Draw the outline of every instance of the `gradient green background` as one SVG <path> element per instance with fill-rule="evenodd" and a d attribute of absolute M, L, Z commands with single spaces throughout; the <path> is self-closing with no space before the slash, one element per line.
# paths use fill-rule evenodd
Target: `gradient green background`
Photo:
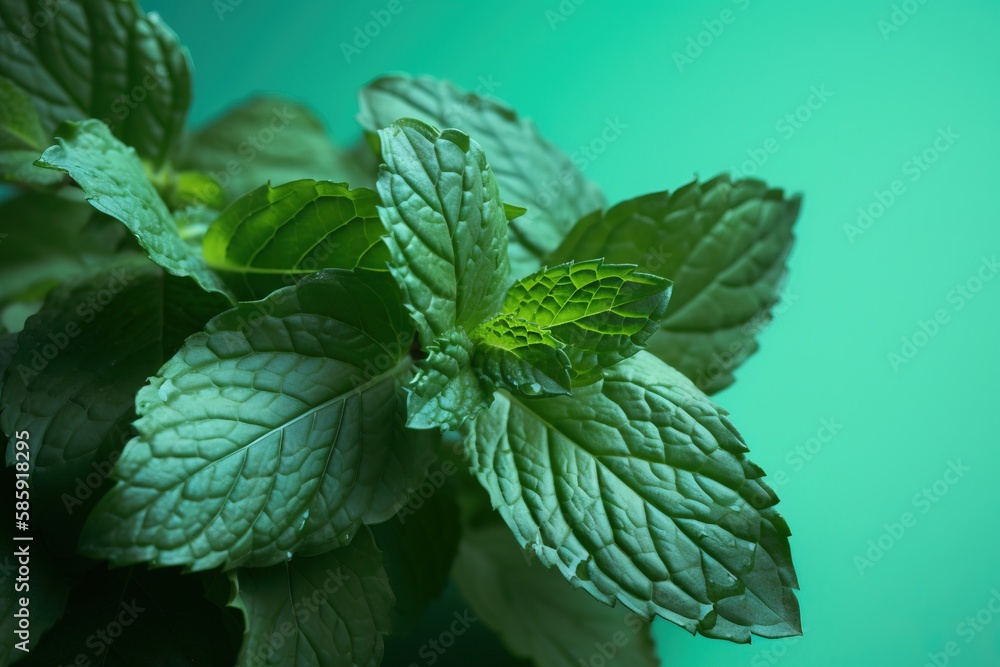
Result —
<path fill-rule="evenodd" d="M 558 10 L 559 2 L 453 3 L 401 0 L 403 10 L 348 64 L 339 46 L 389 0 L 342 3 L 245 0 L 220 17 L 215 2 L 145 2 L 145 8 L 159 11 L 189 46 L 197 69 L 193 121 L 200 122 L 253 91 L 283 92 L 318 109 L 342 144 L 357 137 L 355 91 L 375 76 L 392 70 L 435 75 L 475 89 L 483 78 L 497 82 L 495 94 L 536 120 L 543 132 L 569 153 L 598 136 L 609 117 L 628 126 L 586 170 L 613 202 L 735 168 L 772 136 L 780 146 L 757 173 L 773 184 L 806 194 L 784 309 L 762 337 L 762 350 L 740 370 L 738 384 L 716 397 L 731 412 L 765 471 L 788 475 L 779 488 L 802 586 L 804 638 L 739 646 L 692 637 L 666 622 L 656 622 L 655 632 L 664 665 L 911 665 L 919 667 L 953 640 L 961 651 L 948 665 L 1000 665 L 1000 616 L 969 641 L 955 626 L 985 606 L 1000 584 L 997 529 L 1000 410 L 996 405 L 1000 279 L 989 281 L 960 311 L 948 293 L 974 276 L 984 258 L 1000 253 L 996 166 L 1000 145 L 1000 2 L 902 2 L 918 9 L 900 29 L 884 36 L 877 23 L 893 14 L 892 1 L 715 0 L 679 3 L 586 0 L 553 29 L 545 12 Z M 941 308 L 950 318 L 910 362 L 893 371 L 886 357 Z M 853 244 L 844 229 L 897 178 L 907 189 Z M 908 510 L 916 520 L 874 566 L 860 573 L 854 559 Z M 727 8 L 736 19 L 680 72 L 672 57 Z M 907 160 L 928 148 L 942 127 L 961 136 L 915 183 L 904 171 Z M 971 469 L 924 513 L 913 497 L 940 478 L 953 459 Z M 791 137 L 776 124 L 808 100 L 812 86 L 824 86 L 832 95 Z M 815 437 L 825 417 L 844 425 L 809 461 L 796 460 L 795 449 Z"/>

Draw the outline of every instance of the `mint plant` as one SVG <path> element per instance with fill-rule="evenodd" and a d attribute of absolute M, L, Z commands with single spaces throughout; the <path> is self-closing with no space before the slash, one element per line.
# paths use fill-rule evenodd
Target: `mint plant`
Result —
<path fill-rule="evenodd" d="M 606 207 L 601 191 L 531 124 L 503 103 L 430 78 L 382 77 L 359 92 L 364 141 L 346 150 L 333 145 L 313 113 L 293 101 L 258 96 L 197 131 L 184 129 L 191 90 L 190 58 L 170 28 L 129 0 L 66 0 L 31 37 L 18 22 L 47 3 L 22 0 L 0 9 L 0 172 L 17 191 L 0 205 L 0 427 L 8 440 L 6 484 L 30 497 L 30 525 L 4 523 L 6 532 L 32 536 L 30 591 L 6 574 L 0 619 L 3 664 L 367 665 L 447 663 L 447 651 L 421 633 L 444 631 L 461 610 L 497 635 L 511 663 L 524 657 L 543 667 L 587 664 L 595 641 L 615 637 L 619 664 L 657 665 L 649 623 L 658 616 L 699 635 L 743 643 L 801 633 L 788 527 L 729 415 L 708 397 L 732 383 L 777 302 L 800 200 L 755 180 L 734 181 L 724 175 Z M 283 126 L 249 158 L 240 147 L 277 121 Z M 18 597 L 31 595 L 30 633 L 14 619 Z M 467 606 L 441 611 L 442 598 Z"/>

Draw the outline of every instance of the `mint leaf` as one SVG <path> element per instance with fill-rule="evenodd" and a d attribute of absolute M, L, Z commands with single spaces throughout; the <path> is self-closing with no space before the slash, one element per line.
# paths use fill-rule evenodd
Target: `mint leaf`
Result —
<path fill-rule="evenodd" d="M 103 484 L 134 418 L 135 392 L 180 348 L 187 336 L 200 330 L 210 318 L 228 308 L 228 301 L 218 294 L 202 292 L 193 281 L 166 275 L 162 269 L 142 257 L 124 257 L 112 266 L 56 288 L 49 295 L 40 312 L 26 322 L 2 390 L 0 421 L 4 433 L 30 432 L 32 497 L 35 511 L 58 520 L 85 518 L 82 509 Z M 11 436 L 7 450 L 8 465 L 14 465 L 16 439 Z M 68 539 L 75 542 L 76 531 L 65 531 Z M 84 495 L 80 491 L 80 480 L 87 478 Z"/>
<path fill-rule="evenodd" d="M 673 295 L 660 331 L 648 341 L 648 349 L 692 379 L 698 387 L 710 395 L 733 383 L 733 371 L 758 349 L 757 334 L 768 322 L 786 272 L 785 262 L 793 241 L 792 229 L 802 204 L 799 196 L 786 197 L 781 189 L 772 189 L 756 179 L 733 182 L 725 174 L 703 183 L 695 181 L 672 193 L 660 192 L 632 199 L 582 219 L 550 261 L 564 261 L 581 256 L 603 256 L 609 261 L 633 262 L 674 282 Z"/>
<path fill-rule="evenodd" d="M 389 634 L 394 597 L 377 548 L 369 530 L 363 527 L 350 545 L 333 550 L 321 556 L 302 558 L 265 568 L 242 568 L 230 574 L 234 587 L 232 606 L 240 610 L 245 620 L 244 642 L 237 664 L 241 667 L 289 666 L 334 667 L 377 667 L 381 662 L 384 650 L 384 637 Z"/>
<path fill-rule="evenodd" d="M 145 15 L 134 0 L 63 0 L 54 5 L 33 0 L 13 0 L 0 6 L 0 55 L 4 63 L 4 75 L 29 94 L 38 115 L 47 142 L 62 122 L 97 118 L 112 128 L 117 137 L 157 165 L 166 162 L 183 127 L 191 97 L 191 67 L 187 51 L 180 45 L 177 37 L 156 14 Z M 22 27 L 30 17 L 34 34 L 27 39 Z M 38 26 L 36 17 L 45 17 L 44 25 Z"/>
<path fill-rule="evenodd" d="M 671 291 L 671 281 L 649 274 L 636 272 L 634 265 L 605 264 L 601 259 L 579 262 L 571 262 L 542 270 L 515 283 L 508 292 L 503 305 L 504 311 L 535 324 L 566 345 L 565 352 L 572 366 L 573 386 L 580 386 L 598 381 L 601 371 L 637 353 L 656 330 L 667 306 Z"/>
<path fill-rule="evenodd" d="M 569 586 L 559 574 L 532 560 L 530 554 L 522 551 L 503 526 L 489 526 L 465 532 L 453 570 L 453 575 L 464 598 L 469 602 L 475 615 L 497 632 L 514 655 L 531 658 L 538 667 L 577 667 L 595 664 L 615 664 L 633 667 L 655 667 L 659 665 L 648 623 L 622 605 L 610 607 Z M 607 662 L 597 662 L 594 657 L 600 657 Z"/>
<path fill-rule="evenodd" d="M 440 428 L 447 430 L 456 430 L 469 419 L 473 418 L 493 401 L 491 392 L 482 387 L 472 365 L 473 343 L 462 328 L 457 328 L 444 334 L 427 348 L 428 353 L 410 387 L 407 425 L 411 428 L 421 429 Z"/>
<path fill-rule="evenodd" d="M 121 221 L 135 236 L 152 260 L 176 276 L 191 276 L 207 291 L 213 291 L 228 295 L 228 291 L 219 279 L 206 266 L 204 261 L 182 238 L 170 212 L 146 177 L 141 163 L 133 150 L 124 145 L 112 136 L 105 125 L 94 119 L 79 123 L 68 123 L 63 126 L 57 145 L 47 149 L 38 162 L 42 166 L 67 172 L 79 183 L 94 208 Z"/>
<path fill-rule="evenodd" d="M 393 616 L 393 635 L 397 636 L 411 631 L 415 628 L 427 606 L 441 595 L 448 580 L 460 537 L 459 509 L 452 489 L 446 479 L 458 472 L 457 465 L 449 460 L 433 467 L 427 478 L 414 490 L 407 502 L 393 518 L 372 528 L 376 543 L 381 551 L 385 569 L 396 600 Z"/>
<path fill-rule="evenodd" d="M 603 382 L 575 391 L 573 396 L 526 400 L 499 393 L 490 409 L 479 416 L 466 445 L 472 468 L 521 546 L 532 549 L 544 565 L 557 568 L 567 579 L 608 604 L 618 600 L 648 620 L 657 614 L 694 633 L 746 643 L 752 633 L 766 638 L 800 634 L 799 607 L 792 590 L 798 587 L 789 552 L 787 523 L 773 508 L 778 498 L 761 480 L 762 470 L 745 458 L 746 445 L 726 416 L 686 378 L 645 352 L 606 370 Z"/>
<path fill-rule="evenodd" d="M 0 76 L 0 179 L 21 183 L 45 185 L 57 182 L 62 179 L 61 175 L 35 167 L 34 163 L 49 143 L 49 137 L 42 128 L 40 120 L 27 92 L 8 79 Z"/>
<path fill-rule="evenodd" d="M 284 98 L 263 96 L 252 98 L 230 109 L 193 133 L 186 141 L 177 162 L 183 168 L 208 173 L 215 183 L 224 189 L 231 200 L 265 183 L 283 183 L 303 179 L 326 180 L 349 183 L 353 186 L 373 186 L 377 166 L 366 152 L 348 153 L 333 145 L 323 122 L 311 110 L 296 102 Z"/>
<path fill-rule="evenodd" d="M 523 276 L 540 268 L 543 258 L 556 249 L 566 234 L 581 217 L 604 206 L 604 199 L 599 189 L 582 175 L 572 159 L 540 135 L 533 122 L 520 116 L 511 108 L 499 100 L 465 92 L 449 82 L 426 77 L 391 76 L 379 78 L 359 92 L 360 113 L 359 121 L 366 130 L 374 132 L 404 117 L 415 118 L 440 128 L 456 127 L 475 137 L 489 157 L 490 165 L 505 199 L 527 208 L 527 213 L 510 224 L 510 260 L 514 277 Z"/>
<path fill-rule="evenodd" d="M 423 344 L 428 346 L 439 336 L 457 325 L 469 330 L 497 312 L 510 279 L 507 255 L 507 222 L 496 181 L 480 146 L 459 130 L 438 131 L 416 120 L 403 120 L 379 131 L 384 162 L 378 177 L 378 190 L 383 204 L 379 211 L 387 233 L 386 241 L 393 259 L 390 268 L 401 288 Z"/>
<path fill-rule="evenodd" d="M 308 180 L 301 180 L 275 187 L 264 185 L 239 198 L 222 213 L 208 229 L 203 242 L 205 258 L 209 266 L 224 277 L 235 292 L 244 298 L 262 298 L 276 289 L 292 284 L 301 277 L 325 268 L 353 269 L 359 267 L 385 271 L 389 257 L 388 249 L 380 238 L 384 232 L 377 210 L 378 196 L 374 191 L 361 188 L 352 191 L 345 183 Z"/>
<path fill-rule="evenodd" d="M 475 344 L 473 364 L 478 376 L 493 389 L 505 389 L 531 397 L 567 394 L 571 392 L 571 362 L 563 350 L 563 345 L 546 330 L 532 323 L 511 314 L 502 314 L 480 325 L 472 334 Z"/>
<path fill-rule="evenodd" d="M 203 332 L 190 337 L 182 348 L 136 396 L 138 437 L 127 444 L 113 474 L 121 480 L 102 500 L 87 523 L 81 551 L 117 564 L 149 560 L 161 566 L 182 565 L 198 570 L 221 566 L 265 566 L 286 560 L 292 552 L 317 553 L 349 542 L 362 524 L 383 521 L 393 515 L 412 487 L 421 482 L 431 458 L 427 443 L 403 429 L 404 407 L 400 388 L 409 378 L 411 363 L 406 356 L 413 333 L 391 278 L 385 272 L 357 274 L 335 270 L 317 273 L 256 303 L 242 304 L 210 321 Z"/>

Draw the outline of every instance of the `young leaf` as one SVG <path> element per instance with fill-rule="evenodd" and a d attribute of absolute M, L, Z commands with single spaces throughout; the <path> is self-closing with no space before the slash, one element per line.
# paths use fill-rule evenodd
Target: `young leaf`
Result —
<path fill-rule="evenodd" d="M 645 352 L 606 370 L 603 382 L 575 391 L 573 396 L 526 400 L 499 394 L 490 409 L 480 415 L 466 445 L 473 469 L 521 546 L 532 549 L 544 565 L 557 568 L 567 579 L 608 604 L 618 600 L 648 620 L 657 614 L 694 633 L 746 643 L 752 635 L 779 637 L 800 634 L 799 608 L 792 589 L 798 588 L 789 550 L 787 524 L 773 508 L 778 498 L 761 480 L 763 471 L 745 458 L 746 445 L 726 416 L 686 378 Z"/>
<path fill-rule="evenodd" d="M 460 327 L 444 334 L 427 348 L 428 355 L 410 386 L 407 427 L 418 429 L 440 428 L 455 431 L 468 420 L 473 418 L 492 402 L 492 392 L 482 386 L 472 366 L 473 343 Z"/>
<path fill-rule="evenodd" d="M 176 163 L 186 169 L 207 172 L 216 184 L 224 189 L 230 200 L 240 196 L 265 183 L 284 183 L 302 179 L 311 179 L 350 183 L 354 187 L 373 187 L 377 166 L 367 152 L 358 155 L 345 152 L 333 144 L 322 121 L 309 109 L 296 102 L 281 97 L 254 97 L 230 109 L 189 136 Z"/>
<path fill-rule="evenodd" d="M 221 295 L 204 292 L 193 281 L 166 275 L 162 269 L 140 256 L 122 257 L 116 265 L 55 288 L 38 314 L 27 321 L 2 390 L 0 423 L 7 434 L 25 431 L 30 433 L 33 508 L 57 519 L 83 518 L 86 513 L 78 511 L 103 484 L 134 418 L 135 393 L 181 346 L 187 336 L 201 330 L 205 323 L 230 305 Z M 7 463 L 13 465 L 15 439 L 11 437 L 7 451 Z M 75 543 L 77 532 L 63 527 L 68 539 Z M 79 492 L 80 480 L 88 479 L 84 495 Z"/>
<path fill-rule="evenodd" d="M 403 117 L 416 118 L 437 127 L 456 127 L 475 137 L 489 157 L 490 165 L 505 199 L 527 208 L 527 213 L 510 223 L 510 259 L 514 277 L 521 277 L 539 269 L 542 259 L 556 248 L 575 222 L 585 215 L 604 206 L 604 200 L 599 188 L 584 177 L 572 159 L 541 136 L 532 121 L 518 116 L 515 111 L 499 100 L 465 92 L 448 82 L 425 77 L 392 76 L 377 79 L 359 92 L 360 109 L 359 122 L 371 133 Z"/>
<path fill-rule="evenodd" d="M 384 232 L 377 210 L 377 193 L 363 188 L 352 190 L 344 183 L 308 180 L 300 180 L 275 187 L 264 185 L 239 198 L 222 213 L 209 228 L 203 243 L 205 258 L 210 267 L 227 279 L 234 291 L 243 298 L 262 298 L 276 289 L 289 285 L 304 276 L 325 268 L 353 269 L 358 267 L 384 271 L 389 258 L 388 249 L 380 238 Z"/>
<path fill-rule="evenodd" d="M 53 5 L 30 0 L 11 0 L 0 5 L 0 55 L 4 63 L 4 75 L 29 94 L 40 120 L 46 143 L 61 122 L 96 118 L 111 126 L 116 136 L 158 166 L 166 162 L 183 127 L 191 97 L 191 68 L 187 52 L 179 43 L 176 35 L 155 14 L 145 15 L 134 0 L 61 0 Z M 29 39 L 21 27 L 30 17 L 33 22 L 44 16 L 44 24 L 30 26 L 34 32 Z"/>
<path fill-rule="evenodd" d="M 371 527 L 376 543 L 381 551 L 384 564 L 396 601 L 393 616 L 393 635 L 404 634 L 414 629 L 428 605 L 441 594 L 448 580 L 460 537 L 459 510 L 453 490 L 446 479 L 458 472 L 457 466 L 450 460 L 433 467 L 426 480 L 415 489 L 406 503 L 395 516 L 386 522 Z"/>
<path fill-rule="evenodd" d="M 531 559 L 531 554 L 520 549 L 505 527 L 493 525 L 465 532 L 452 573 L 464 598 L 468 600 L 476 616 L 496 631 L 513 654 L 531 658 L 538 667 L 577 667 L 595 664 L 615 664 L 633 667 L 657 667 L 659 663 L 648 623 L 622 605 L 611 607 L 603 604 L 582 591 L 573 588 L 556 572 Z"/>
<path fill-rule="evenodd" d="M 57 182 L 62 179 L 61 175 L 34 166 L 34 162 L 49 144 L 49 136 L 42 128 L 40 120 L 29 96 L 25 91 L 7 78 L 0 77 L 0 179 L 20 183 L 45 185 Z"/>
<path fill-rule="evenodd" d="M 423 477 L 432 457 L 426 443 L 403 429 L 404 409 L 401 386 L 409 377 L 411 363 L 406 356 L 414 335 L 393 282 L 386 273 L 319 272 L 258 302 L 242 304 L 210 321 L 204 332 L 193 336 L 136 397 L 139 436 L 127 445 L 113 473 L 119 480 L 90 516 L 81 551 L 119 564 L 149 560 L 161 565 L 185 565 L 196 571 L 220 566 L 267 566 L 287 559 L 291 552 L 316 553 L 348 543 L 362 524 L 386 521 Z"/>
<path fill-rule="evenodd" d="M 507 293 L 503 306 L 505 312 L 534 323 L 566 346 L 565 351 L 572 366 L 573 386 L 580 386 L 598 381 L 601 371 L 637 353 L 657 329 L 670 299 L 671 282 L 654 275 L 636 272 L 634 265 L 605 264 L 602 259 L 575 263 L 571 262 L 540 271 L 515 283 Z"/>
<path fill-rule="evenodd" d="M 397 279 L 424 346 L 430 345 L 436 338 L 458 325 L 469 330 L 497 312 L 510 279 L 507 253 L 507 222 L 498 187 L 481 147 L 467 135 L 457 130 L 438 131 L 422 122 L 406 119 L 379 131 L 384 162 L 379 174 L 378 190 L 383 204 L 379 211 L 387 233 L 386 241 L 392 256 L 391 272 Z"/>
<path fill-rule="evenodd" d="M 571 393 L 571 362 L 563 350 L 563 345 L 546 330 L 532 323 L 511 314 L 502 314 L 478 326 L 472 335 L 475 346 L 473 366 L 478 376 L 492 389 L 505 389 L 530 397 L 562 395 Z"/>
<path fill-rule="evenodd" d="M 351 544 L 319 556 L 295 559 L 266 568 L 242 568 L 230 574 L 235 589 L 230 605 L 240 610 L 245 620 L 244 642 L 237 663 L 238 667 L 275 667 L 298 666 L 325 667 L 377 667 L 381 662 L 384 650 L 384 637 L 389 634 L 394 597 L 379 552 L 369 530 L 363 527 Z"/>
<path fill-rule="evenodd" d="M 57 145 L 47 149 L 38 162 L 41 166 L 67 172 L 83 189 L 94 208 L 119 220 L 131 231 L 152 260 L 176 276 L 191 276 L 206 290 L 228 295 L 228 291 L 216 275 L 210 271 L 202 258 L 182 239 L 172 215 L 145 175 L 142 165 L 134 151 L 113 137 L 105 125 L 94 119 L 79 123 L 68 123 L 63 126 Z"/>
<path fill-rule="evenodd" d="M 672 298 L 660 331 L 649 340 L 648 349 L 692 379 L 705 393 L 713 394 L 734 382 L 733 371 L 759 348 L 755 337 L 768 321 L 786 272 L 785 262 L 793 241 L 792 229 L 802 201 L 755 180 L 732 181 L 725 174 L 703 183 L 695 181 L 672 193 L 660 192 L 632 199 L 582 219 L 550 261 L 564 261 L 582 256 L 603 256 L 609 261 L 636 262 L 641 268 L 671 279 L 675 283 Z"/>

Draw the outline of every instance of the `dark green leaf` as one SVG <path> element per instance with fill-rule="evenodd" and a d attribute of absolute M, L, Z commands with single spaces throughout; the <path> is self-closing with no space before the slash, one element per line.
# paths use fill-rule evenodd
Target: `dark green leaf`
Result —
<path fill-rule="evenodd" d="M 542 265 L 542 259 L 556 248 L 575 222 L 588 213 L 603 208 L 604 201 L 599 189 L 584 177 L 572 159 L 541 136 L 532 121 L 518 116 L 515 111 L 499 100 L 465 92 L 448 82 L 425 77 L 392 76 L 377 79 L 359 93 L 361 112 L 358 119 L 368 132 L 374 132 L 404 117 L 416 118 L 439 128 L 456 127 L 475 137 L 486 153 L 502 193 L 508 201 L 527 207 L 527 213 L 510 224 L 510 260 L 514 277 L 521 277 L 536 270 Z"/>
<path fill-rule="evenodd" d="M 117 137 L 157 165 L 164 163 L 169 157 L 175 140 L 182 130 L 191 98 L 191 77 L 189 57 L 175 35 L 155 14 L 145 15 L 134 0 L 11 0 L 0 5 L 0 51 L 4 64 L 4 75 L 30 95 L 47 143 L 61 122 L 96 118 L 110 126 Z M 30 17 L 30 36 L 23 29 Z"/>
<path fill-rule="evenodd" d="M 194 252 L 181 236 L 173 217 L 163 201 L 148 180 L 136 153 L 113 137 L 105 125 L 94 119 L 79 123 L 68 123 L 62 127 L 57 145 L 46 150 L 39 161 L 42 166 L 67 172 L 78 182 L 95 208 L 121 221 L 134 235 L 153 261 L 178 277 L 191 276 L 206 290 L 229 294 L 218 277 L 208 269 L 202 256 Z"/>
<path fill-rule="evenodd" d="M 480 145 L 458 130 L 440 131 L 414 120 L 403 120 L 379 131 L 384 162 L 377 184 L 383 207 L 379 211 L 387 233 L 386 242 L 392 256 L 390 270 L 399 283 L 423 344 L 429 346 L 436 338 L 457 325 L 469 330 L 499 311 L 504 292 L 509 283 L 506 220 L 498 187 Z"/>
<path fill-rule="evenodd" d="M 530 397 L 570 394 L 571 388 L 571 362 L 563 350 L 564 346 L 547 331 L 532 323 L 511 314 L 502 314 L 480 325 L 472 334 L 475 347 L 473 362 L 474 369 L 484 383 L 493 390 L 505 389 Z"/>
<path fill-rule="evenodd" d="M 185 565 L 198 571 L 219 566 L 266 566 L 285 560 L 294 552 L 317 553 L 349 542 L 362 524 L 388 520 L 424 475 L 431 458 L 426 444 L 403 428 L 405 406 L 400 388 L 409 378 L 411 363 L 406 356 L 414 334 L 391 278 L 386 273 L 333 271 L 317 273 L 258 302 L 242 304 L 210 321 L 204 332 L 190 337 L 182 348 L 136 396 L 139 437 L 128 443 L 113 473 L 122 481 L 110 490 L 90 517 L 82 544 L 84 553 L 120 564 L 148 560 L 161 565 Z"/>
<path fill-rule="evenodd" d="M 655 667 L 659 665 L 648 623 L 622 605 L 611 607 L 596 600 L 585 592 L 571 587 L 559 573 L 547 568 L 520 549 L 505 527 L 495 525 L 465 533 L 453 571 L 453 575 L 465 599 L 469 601 L 476 616 L 496 631 L 514 655 L 532 658 L 537 667 L 588 667 L 595 664 L 626 665 L 630 667 Z"/>
<path fill-rule="evenodd" d="M 228 302 L 221 295 L 204 292 L 191 280 L 172 277 L 143 257 L 122 258 L 117 265 L 54 289 L 40 312 L 29 320 L 21 335 L 2 393 L 0 423 L 7 434 L 27 430 L 31 435 L 32 493 L 35 509 L 55 519 L 69 517 L 83 519 L 86 513 L 78 511 L 102 488 L 134 418 L 135 393 L 181 346 L 187 336 L 200 330 L 209 319 L 227 308 Z M 14 437 L 7 448 L 7 463 L 14 463 Z M 64 529 L 67 539 L 75 542 L 77 532 Z"/>
<path fill-rule="evenodd" d="M 377 667 L 381 662 L 384 650 L 384 637 L 389 634 L 394 597 L 379 552 L 369 530 L 363 527 L 351 544 L 315 557 L 299 558 L 266 568 L 242 568 L 232 573 L 235 592 L 231 604 L 242 612 L 246 622 L 243 645 L 237 667 Z"/>
<path fill-rule="evenodd" d="M 693 182 L 673 193 L 657 192 L 618 204 L 603 214 L 599 212 L 582 219 L 550 261 L 566 261 L 573 258 L 603 256 L 609 261 L 638 263 L 640 268 L 673 280 L 673 295 L 660 331 L 649 340 L 648 349 L 692 379 L 699 388 L 711 395 L 734 382 L 733 371 L 758 349 L 757 334 L 768 322 L 786 272 L 785 261 L 793 242 L 792 228 L 802 203 L 798 196 L 789 197 L 757 180 L 732 181 L 724 175 L 703 183 Z"/>
<path fill-rule="evenodd" d="M 364 161 L 357 155 L 344 152 L 332 143 L 322 121 L 309 109 L 291 100 L 274 97 L 255 97 L 233 108 L 200 129 L 188 138 L 178 164 L 184 168 L 206 172 L 233 199 L 267 183 L 284 183 L 301 179 L 345 181 L 356 187 L 373 187 L 377 167 L 369 157 Z"/>
<path fill-rule="evenodd" d="M 763 472 L 745 457 L 747 447 L 727 417 L 686 378 L 645 352 L 608 369 L 603 382 L 574 391 L 574 396 L 524 400 L 499 393 L 491 408 L 480 415 L 466 445 L 474 471 L 522 547 L 530 548 L 544 565 L 557 568 L 567 579 L 608 604 L 618 600 L 648 620 L 657 614 L 695 633 L 746 643 L 752 635 L 779 637 L 800 634 L 799 609 L 793 591 L 797 583 L 790 555 L 787 524 L 774 508 L 778 498 L 761 480 Z"/>
<path fill-rule="evenodd" d="M 275 187 L 266 184 L 239 198 L 212 223 L 204 239 L 204 255 L 209 265 L 223 276 L 237 293 L 245 298 L 262 298 L 276 289 L 293 283 L 304 276 L 325 268 L 353 269 L 358 267 L 385 271 L 389 256 L 388 249 L 380 238 L 384 232 L 377 210 L 378 196 L 374 191 L 361 188 L 352 191 L 346 184 L 323 181 L 301 180 Z"/>
<path fill-rule="evenodd" d="M 0 77 L 0 179 L 20 183 L 26 183 L 42 185 L 58 182 L 63 176 L 53 172 L 36 167 L 34 163 L 49 144 L 49 136 L 42 128 L 38 115 L 26 91 L 4 77 Z"/>
<path fill-rule="evenodd" d="M 491 391 L 482 386 L 472 366 L 473 343 L 463 329 L 457 328 L 444 334 L 427 348 L 428 357 L 422 362 L 419 371 L 411 384 L 407 407 L 409 427 L 419 429 L 441 428 L 445 430 L 455 430 L 488 406 L 492 400 Z"/>
<path fill-rule="evenodd" d="M 598 381 L 601 371 L 637 353 L 657 330 L 671 295 L 671 282 L 650 274 L 638 273 L 635 266 L 606 264 L 601 259 L 563 264 L 541 271 L 517 282 L 510 289 L 504 301 L 504 311 L 534 323 L 566 346 L 565 351 L 572 365 L 574 387 Z"/>

